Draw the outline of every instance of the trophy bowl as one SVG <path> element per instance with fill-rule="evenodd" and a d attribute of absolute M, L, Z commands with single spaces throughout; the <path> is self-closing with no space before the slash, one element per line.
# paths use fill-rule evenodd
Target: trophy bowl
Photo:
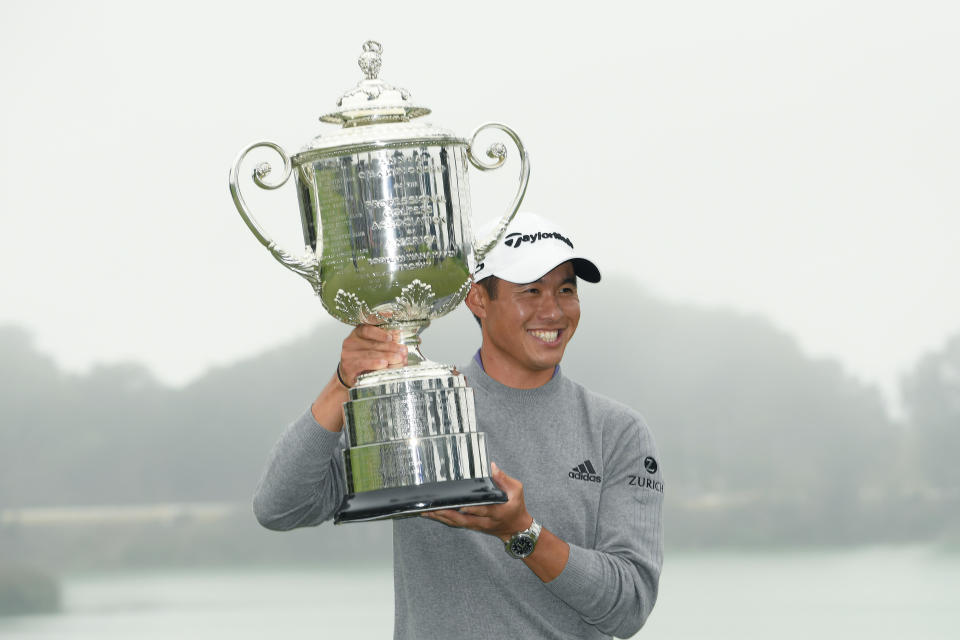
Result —
<path fill-rule="evenodd" d="M 501 123 L 481 124 L 468 139 L 434 126 L 413 121 L 431 110 L 410 102 L 410 92 L 379 80 L 382 46 L 368 40 L 359 61 L 365 78 L 340 98 L 337 110 L 320 117 L 342 128 L 318 136 L 291 158 L 276 142 L 252 143 L 239 154 L 229 177 L 234 204 L 250 230 L 281 264 L 308 280 L 330 315 L 349 325 L 368 324 L 399 332 L 408 352 L 406 365 L 362 374 L 344 404 L 343 468 L 346 494 L 334 522 L 354 522 L 399 517 L 435 509 L 504 502 L 507 496 L 491 481 L 484 433 L 477 431 L 472 390 L 452 367 L 425 359 L 420 349 L 420 334 L 433 320 L 449 313 L 464 299 L 472 282 L 471 269 L 497 243 L 520 206 L 529 180 L 529 157 L 516 133 Z M 306 253 L 300 258 L 276 245 L 254 219 L 240 192 L 239 166 L 254 148 L 271 148 L 283 159 L 283 175 L 270 182 L 271 164 L 257 164 L 251 179 L 262 189 L 276 189 L 295 177 Z M 486 172 L 503 166 L 508 152 L 502 142 L 490 145 L 483 160 L 473 152 L 477 137 L 487 129 L 500 130 L 512 140 L 520 154 L 520 181 L 515 197 L 490 237 L 475 242 L 471 227 L 469 165 Z"/>

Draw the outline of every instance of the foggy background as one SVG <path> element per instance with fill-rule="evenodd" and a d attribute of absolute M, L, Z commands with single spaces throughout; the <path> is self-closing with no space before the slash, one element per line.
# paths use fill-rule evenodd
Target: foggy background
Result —
<path fill-rule="evenodd" d="M 70 594 L 72 576 L 204 567 L 307 567 L 349 576 L 355 565 L 390 571 L 390 525 L 329 526 L 282 535 L 258 529 L 248 505 L 268 450 L 286 423 L 304 411 L 330 375 L 347 328 L 327 316 L 307 284 L 279 266 L 246 230 L 229 197 L 226 177 L 238 152 L 251 141 L 273 140 L 293 154 L 316 134 L 335 129 L 316 120 L 362 77 L 355 62 L 367 38 L 384 44 L 381 78 L 410 90 L 413 100 L 434 110 L 425 120 L 465 136 L 484 121 L 499 120 L 517 131 L 531 155 L 531 181 L 523 207 L 558 220 L 599 263 L 605 280 L 581 288 L 583 318 L 563 364 L 568 375 L 641 411 L 657 437 L 666 483 L 667 581 L 672 557 L 695 576 L 709 574 L 711 553 L 820 553 L 870 548 L 936 550 L 936 565 L 953 567 L 944 584 L 960 588 L 960 472 L 954 461 L 960 449 L 960 123 L 960 10 L 948 2 L 661 3 L 562 5 L 415 3 L 320 4 L 36 2 L 0 4 L 0 268 L 0 614 L 20 583 L 62 584 L 66 612 L 83 608 Z M 303 245 L 293 187 L 262 193 L 243 171 L 243 192 L 261 224 L 290 251 Z M 424 332 L 424 351 L 435 360 L 462 364 L 476 350 L 480 334 L 464 308 Z M 513 158 L 498 172 L 470 175 L 476 224 L 502 213 L 515 188 L 518 165 Z M 665 599 L 651 619 L 652 634 L 686 614 L 681 598 L 673 610 Z M 390 601 L 374 603 L 389 627 Z"/>

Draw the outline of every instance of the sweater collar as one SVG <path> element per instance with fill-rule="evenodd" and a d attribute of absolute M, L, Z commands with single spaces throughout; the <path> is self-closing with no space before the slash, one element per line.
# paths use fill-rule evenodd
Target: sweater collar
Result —
<path fill-rule="evenodd" d="M 485 371 L 482 365 L 479 350 L 464 369 L 463 373 L 467 379 L 468 385 L 481 387 L 490 392 L 519 399 L 533 400 L 552 397 L 559 391 L 563 378 L 561 367 L 557 365 L 551 378 L 548 382 L 541 386 L 529 389 L 519 389 L 505 385 L 489 376 Z"/>
<path fill-rule="evenodd" d="M 475 353 L 473 357 L 474 362 L 485 372 L 485 368 L 483 364 L 481 355 L 481 351 L 479 348 Z M 559 372 L 560 368 L 559 364 L 555 366 L 552 377 L 556 376 Z"/>

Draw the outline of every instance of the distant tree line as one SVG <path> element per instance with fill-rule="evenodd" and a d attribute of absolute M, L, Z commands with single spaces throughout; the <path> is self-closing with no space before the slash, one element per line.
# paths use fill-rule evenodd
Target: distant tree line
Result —
<path fill-rule="evenodd" d="M 925 356 L 904 379 L 905 425 L 889 418 L 877 389 L 848 375 L 836 361 L 806 357 L 792 338 L 759 316 L 668 302 L 651 296 L 630 281 L 611 279 L 598 286 L 582 286 L 583 318 L 562 366 L 573 379 L 637 408 L 646 417 L 658 442 L 666 485 L 666 535 L 675 544 L 832 544 L 928 539 L 956 535 L 960 473 L 953 458 L 960 449 L 960 333 L 939 351 Z M 286 424 L 304 411 L 331 374 L 348 327 L 324 321 L 310 336 L 228 366 L 216 368 L 182 389 L 160 384 L 143 366 L 132 364 L 101 366 L 84 375 L 66 374 L 33 346 L 29 334 L 15 327 L 0 327 L 0 509 L 23 506 L 249 500 L 270 447 Z M 478 328 L 463 308 L 424 331 L 424 352 L 435 360 L 456 364 L 470 359 L 479 342 Z"/>

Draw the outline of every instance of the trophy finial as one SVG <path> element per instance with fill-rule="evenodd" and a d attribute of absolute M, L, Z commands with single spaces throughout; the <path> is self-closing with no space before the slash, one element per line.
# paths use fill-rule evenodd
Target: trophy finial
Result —
<path fill-rule="evenodd" d="M 409 103 L 410 94 L 406 89 L 388 83 L 378 77 L 381 67 L 382 44 L 373 40 L 368 40 L 363 45 L 363 52 L 358 59 L 358 63 L 365 76 L 358 84 L 343 94 L 337 101 L 338 110 L 321 116 L 320 121 L 339 124 L 348 127 L 377 123 L 404 122 L 430 113 L 429 108 Z"/>
<path fill-rule="evenodd" d="M 368 40 L 363 44 L 363 52 L 359 58 L 358 62 L 360 67 L 364 74 L 366 79 L 371 80 L 376 79 L 381 67 L 381 60 L 382 46 L 378 41 Z"/>

